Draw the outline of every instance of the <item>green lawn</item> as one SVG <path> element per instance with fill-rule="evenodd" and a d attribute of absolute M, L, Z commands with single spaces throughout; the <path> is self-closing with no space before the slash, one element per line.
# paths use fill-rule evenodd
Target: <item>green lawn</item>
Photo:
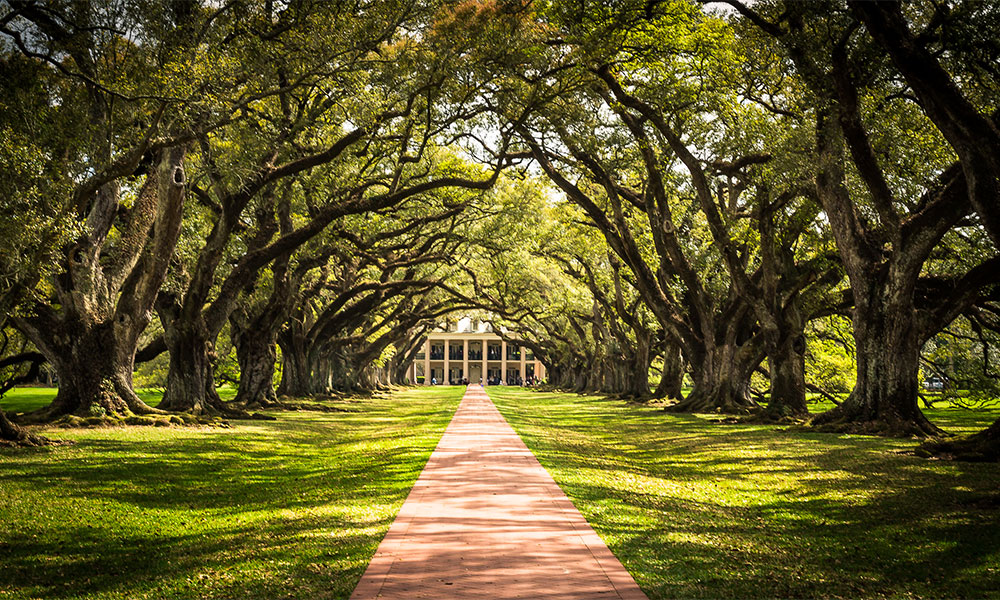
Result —
<path fill-rule="evenodd" d="M 817 433 L 772 426 L 714 424 L 709 416 L 672 415 L 644 406 L 574 394 L 541 394 L 525 389 L 492 387 L 488 390 L 496 405 L 651 598 L 967 598 L 1000 597 L 1000 465 L 928 461 L 900 453 L 917 445 L 915 441 Z M 930 417 L 956 430 L 986 427 L 997 414 L 935 408 Z"/>
<path fill-rule="evenodd" d="M 57 388 L 51 387 L 22 387 L 9 391 L 0 401 L 0 408 L 12 413 L 26 412 L 46 406 L 54 399 L 57 393 Z M 162 399 L 164 390 L 160 388 L 138 388 L 137 393 L 142 400 L 151 406 L 157 406 Z M 216 389 L 223 400 L 231 400 L 236 394 L 237 390 L 231 386 L 225 385 Z"/>
<path fill-rule="evenodd" d="M 439 388 L 406 391 L 394 397 L 328 402 L 349 412 L 284 412 L 277 421 L 234 421 L 233 429 L 146 427 L 50 430 L 47 436 L 78 441 L 74 446 L 24 450 L 0 449 L 0 598 L 121 599 L 147 598 L 320 599 L 348 597 L 453 414 L 464 388 Z M 14 396 L 11 401 L 31 404 L 28 398 Z"/>

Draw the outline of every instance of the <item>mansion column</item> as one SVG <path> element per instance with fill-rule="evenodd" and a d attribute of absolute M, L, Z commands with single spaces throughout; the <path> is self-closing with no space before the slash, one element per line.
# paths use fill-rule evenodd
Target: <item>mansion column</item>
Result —
<path fill-rule="evenodd" d="M 501 340 L 501 380 L 508 384 L 507 377 L 507 343 L 505 340 Z"/>
<path fill-rule="evenodd" d="M 469 364 L 469 340 L 465 338 L 464 342 L 463 363 L 463 377 L 466 379 L 470 379 Z"/>
<path fill-rule="evenodd" d="M 425 380 L 424 385 L 431 385 L 430 359 L 431 345 L 429 337 L 425 342 L 424 352 L 425 356 L 424 361 L 424 376 Z"/>
<path fill-rule="evenodd" d="M 483 382 L 484 388 L 487 384 L 488 364 L 487 365 L 488 357 L 488 341 L 485 337 L 481 342 L 481 356 L 482 360 L 481 377 Z"/>
<path fill-rule="evenodd" d="M 444 363 L 444 373 L 442 381 L 443 385 L 450 385 L 449 377 L 450 379 L 450 345 L 449 340 L 445 339 L 444 342 L 444 353 L 443 357 Z"/>
<path fill-rule="evenodd" d="M 522 382 L 524 381 L 526 372 L 526 351 L 524 346 L 519 347 L 520 355 L 520 363 L 519 367 L 520 371 L 520 378 Z"/>

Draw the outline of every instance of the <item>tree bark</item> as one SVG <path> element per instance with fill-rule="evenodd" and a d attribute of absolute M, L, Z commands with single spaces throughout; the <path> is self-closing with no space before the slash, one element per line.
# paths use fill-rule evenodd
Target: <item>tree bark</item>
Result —
<path fill-rule="evenodd" d="M 763 358 L 752 343 L 737 344 L 733 338 L 724 343 L 711 344 L 706 348 L 698 348 L 698 354 L 692 358 L 694 386 L 689 395 L 678 403 L 664 408 L 669 412 L 689 412 L 743 414 L 749 413 L 759 406 L 751 397 L 749 391 L 751 374 Z"/>
<path fill-rule="evenodd" d="M 399 385 L 416 385 L 416 381 L 410 381 L 409 378 L 410 369 L 418 353 L 422 350 L 422 346 L 419 342 L 423 337 L 428 328 L 425 326 L 410 329 L 405 336 L 406 342 L 394 356 L 392 362 L 392 377 L 389 383 Z M 482 374 L 484 380 L 486 374 Z"/>
<path fill-rule="evenodd" d="M 363 374 L 356 371 L 350 356 L 350 350 L 346 348 L 339 348 L 327 354 L 328 374 L 329 382 L 327 391 L 333 389 L 347 393 L 351 393 L 360 389 L 371 389 L 369 382 L 365 381 Z"/>
<path fill-rule="evenodd" d="M 117 331 L 114 325 L 102 324 L 65 337 L 67 344 L 61 346 L 51 362 L 59 376 L 59 390 L 53 403 L 37 416 L 47 420 L 63 415 L 125 417 L 135 414 L 147 414 L 159 412 L 145 404 L 134 392 L 132 378 L 133 367 L 132 358 L 137 347 L 126 332 Z"/>
<path fill-rule="evenodd" d="M 240 381 L 234 403 L 246 408 L 264 408 L 278 404 L 277 394 L 275 393 L 273 381 L 277 358 L 274 339 L 268 337 L 267 332 L 250 329 L 236 330 L 231 321 L 231 327 L 234 331 L 232 338 L 236 351 L 240 374 Z"/>
<path fill-rule="evenodd" d="M 919 355 L 924 339 L 914 314 L 911 294 L 887 282 L 883 286 L 873 281 L 867 294 L 856 294 L 856 304 L 853 322 L 857 354 L 857 380 L 853 391 L 846 401 L 839 406 L 814 418 L 813 424 L 827 429 L 893 436 L 918 436 L 937 435 L 942 432 L 927 420 L 918 405 L 918 383 Z"/>
<path fill-rule="evenodd" d="M 769 401 L 762 413 L 768 417 L 778 419 L 787 417 L 798 418 L 808 416 L 809 412 L 806 401 L 805 370 L 805 336 L 801 332 L 790 335 L 786 333 L 768 351 L 768 362 L 770 369 L 770 383 L 771 389 Z"/>
<path fill-rule="evenodd" d="M 624 379 L 621 383 L 623 393 L 633 399 L 648 399 L 651 395 L 649 378 L 651 343 L 648 335 L 639 335 L 636 341 L 634 352 L 628 368 L 622 373 Z"/>
<path fill-rule="evenodd" d="M 656 398 L 668 398 L 680 400 L 682 397 L 682 392 L 684 372 L 684 367 L 680 347 L 668 343 L 663 354 L 663 369 L 661 373 L 660 381 L 652 396 Z"/>
<path fill-rule="evenodd" d="M 240 412 L 225 405 L 216 391 L 214 377 L 214 344 L 209 338 L 208 331 L 203 327 L 199 327 L 200 323 L 183 323 L 165 319 L 165 338 L 170 358 L 166 389 L 160 407 L 166 410 L 203 415 L 217 416 L 221 415 L 236 416 Z"/>
<path fill-rule="evenodd" d="M 334 366 L 331 357 L 314 349 L 308 353 L 308 366 L 309 372 L 308 395 L 317 395 L 328 394 L 333 390 L 332 383 L 334 372 Z"/>
<path fill-rule="evenodd" d="M 310 385 L 311 372 L 304 339 L 290 330 L 299 328 L 293 321 L 287 324 L 287 330 L 279 334 L 278 342 L 281 349 L 282 361 L 282 373 L 278 391 L 278 395 L 293 397 L 304 397 L 311 394 Z"/>

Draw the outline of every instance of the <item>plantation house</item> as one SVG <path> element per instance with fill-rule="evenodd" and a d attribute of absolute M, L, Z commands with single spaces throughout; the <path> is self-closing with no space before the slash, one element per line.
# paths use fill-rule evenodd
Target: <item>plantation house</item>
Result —
<path fill-rule="evenodd" d="M 469 318 L 463 318 L 429 334 L 422 344 L 422 350 L 417 354 L 411 367 L 410 380 L 425 385 L 432 385 L 432 380 L 438 384 L 460 384 L 465 377 L 472 383 L 478 383 L 481 377 L 484 385 L 519 385 L 526 381 L 545 378 L 545 368 L 530 349 L 523 348 L 515 342 L 505 341 L 486 324 Z"/>

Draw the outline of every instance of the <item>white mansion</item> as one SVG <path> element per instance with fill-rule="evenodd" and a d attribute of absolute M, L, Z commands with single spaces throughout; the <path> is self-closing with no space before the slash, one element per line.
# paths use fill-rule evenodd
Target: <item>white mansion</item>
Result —
<path fill-rule="evenodd" d="M 467 378 L 470 383 L 479 383 L 481 378 L 484 385 L 519 385 L 524 382 L 545 378 L 545 369 L 541 362 L 535 358 L 531 350 L 503 340 L 486 325 L 464 317 L 456 323 L 429 334 L 423 342 L 422 350 L 417 354 L 410 369 L 410 380 L 423 385 L 460 384 Z"/>

